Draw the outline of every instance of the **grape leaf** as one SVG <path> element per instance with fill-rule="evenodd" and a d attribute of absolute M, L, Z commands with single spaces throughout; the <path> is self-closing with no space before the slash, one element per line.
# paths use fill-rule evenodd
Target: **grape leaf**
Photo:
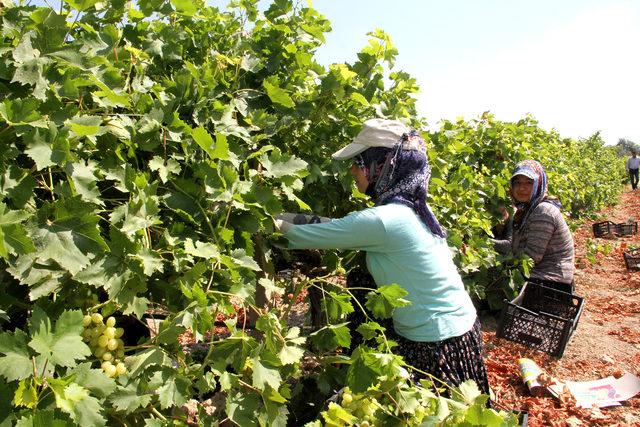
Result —
<path fill-rule="evenodd" d="M 230 419 L 239 426 L 257 426 L 256 412 L 262 403 L 261 396 L 252 393 L 240 392 L 231 395 L 227 398 L 226 405 L 226 411 Z"/>
<path fill-rule="evenodd" d="M 28 236 L 26 230 L 21 224 L 28 216 L 24 211 L 9 211 L 5 204 L 0 202 L 0 256 L 7 259 L 10 254 L 14 255 L 25 254 L 36 250 L 31 240 Z"/>
<path fill-rule="evenodd" d="M 120 90 L 113 90 L 96 78 L 95 83 L 102 89 L 91 92 L 96 104 L 104 108 L 125 107 L 130 107 L 129 97 L 127 93 Z M 102 127 L 101 132 L 107 131 Z"/>
<path fill-rule="evenodd" d="M 231 254 L 231 258 L 236 265 L 256 271 L 261 271 L 261 269 L 257 262 L 251 257 L 247 255 L 245 249 L 235 249 Z"/>
<path fill-rule="evenodd" d="M 436 418 L 439 422 L 443 422 L 451 413 L 451 411 L 448 403 L 446 398 L 439 396 L 437 402 L 437 408 L 435 416 Z"/>
<path fill-rule="evenodd" d="M 100 253 L 108 248 L 100 233 L 97 225 L 99 218 L 94 212 L 94 208 L 77 197 L 69 199 L 61 199 L 54 202 L 45 202 L 37 213 L 38 224 L 31 228 L 31 234 L 39 252 L 38 257 L 43 260 L 51 259 L 56 261 L 64 268 L 73 274 L 77 273 L 90 263 L 89 254 Z"/>
<path fill-rule="evenodd" d="M 252 348 L 255 347 L 255 340 L 245 335 L 242 336 L 233 336 L 213 344 L 213 348 L 211 352 L 209 360 L 213 368 L 224 373 L 228 365 L 239 371 L 244 364 Z"/>
<path fill-rule="evenodd" d="M 322 415 L 327 425 L 355 425 L 358 419 L 352 415 L 339 405 L 334 402 L 330 402 L 329 405 L 328 410 L 322 412 Z"/>
<path fill-rule="evenodd" d="M 485 401 L 479 402 L 472 405 L 466 410 L 466 414 L 463 420 L 472 425 L 479 425 L 491 427 L 499 427 L 505 425 L 505 420 L 503 416 L 494 410 L 486 407 L 486 403 Z M 515 418 L 515 415 L 511 415 L 511 418 Z"/>
<path fill-rule="evenodd" d="M 88 9 L 99 3 L 100 0 L 63 0 L 75 9 L 79 11 L 83 11 Z"/>
<path fill-rule="evenodd" d="M 80 425 L 85 426 L 104 426 L 106 422 L 105 418 L 101 415 L 103 407 L 96 398 L 89 395 L 89 390 L 71 381 L 54 378 L 48 378 L 49 387 L 53 390 L 57 407 L 70 415 L 73 420 Z"/>
<path fill-rule="evenodd" d="M 349 348 L 351 344 L 351 335 L 346 323 L 341 323 L 343 324 L 328 325 L 316 331 L 309 336 L 313 344 L 321 351 L 330 351 L 334 350 L 338 347 L 342 347 Z"/>
<path fill-rule="evenodd" d="M 28 143 L 28 147 L 25 151 L 36 163 L 37 170 L 41 170 L 47 167 L 57 165 L 63 165 L 72 158 L 70 151 L 69 141 L 64 134 L 59 133 L 55 125 L 51 124 L 49 130 L 45 130 L 35 129 L 24 136 L 24 140 Z"/>
<path fill-rule="evenodd" d="M 18 385 L 16 382 L 8 383 L 4 379 L 0 374 L 0 426 L 7 426 L 12 425 L 15 421 L 16 417 L 13 411 L 13 407 L 12 400 L 15 394 Z"/>
<path fill-rule="evenodd" d="M 407 295 L 409 293 L 396 284 L 380 286 L 376 291 L 370 292 L 367 296 L 367 301 L 365 305 L 375 317 L 383 319 L 391 317 L 395 308 L 407 306 L 411 303 L 402 297 Z"/>
<path fill-rule="evenodd" d="M 0 105 L 0 116 L 8 123 L 14 125 L 28 125 L 28 126 L 45 128 L 48 126 L 41 116 L 38 112 L 39 103 L 36 99 L 30 98 L 24 99 L 5 99 Z"/>
<path fill-rule="evenodd" d="M 174 159 L 170 158 L 165 162 L 160 156 L 154 156 L 149 162 L 149 170 L 157 171 L 160 178 L 163 183 L 168 182 L 170 175 L 178 175 L 181 171 L 181 167 L 179 163 Z"/>
<path fill-rule="evenodd" d="M 213 139 L 206 129 L 200 127 L 192 130 L 192 137 L 199 146 L 208 154 L 211 159 L 229 159 L 229 150 L 225 135 L 216 134 L 216 141 L 214 145 Z"/>
<path fill-rule="evenodd" d="M 152 347 L 129 358 L 129 371 L 131 377 L 135 377 L 148 367 L 153 366 L 171 366 L 171 359 L 167 356 L 163 350 L 158 347 Z"/>
<path fill-rule="evenodd" d="M 241 69 L 254 73 L 258 71 L 264 67 L 260 59 L 254 56 L 248 55 L 243 55 L 240 65 Z"/>
<path fill-rule="evenodd" d="M 55 262 L 48 260 L 40 262 L 37 258 L 38 254 L 34 252 L 18 256 L 13 263 L 7 267 L 7 271 L 22 283 L 29 286 L 29 300 L 34 301 L 41 297 L 49 294 L 60 288 L 65 281 L 65 272 L 61 270 Z"/>
<path fill-rule="evenodd" d="M 452 397 L 468 405 L 473 405 L 479 397 L 483 396 L 476 383 L 471 380 L 467 380 L 452 390 Z"/>
<path fill-rule="evenodd" d="M 91 355 L 91 351 L 83 341 L 81 335 L 83 328 L 82 324 L 83 314 L 81 311 L 77 310 L 72 311 L 66 310 L 62 313 L 55 323 L 55 332 L 51 331 L 50 320 L 38 306 L 33 312 L 31 329 L 32 339 L 28 344 L 31 348 L 48 359 L 50 364 L 57 366 L 76 366 L 76 360 L 82 359 L 87 356 Z"/>
<path fill-rule="evenodd" d="M 295 103 L 286 91 L 279 86 L 279 82 L 276 76 L 271 76 L 263 81 L 263 86 L 267 92 L 267 94 L 273 103 L 280 105 L 284 107 L 291 108 L 295 107 Z"/>
<path fill-rule="evenodd" d="M 38 403 L 38 394 L 36 388 L 34 387 L 32 379 L 24 379 L 20 381 L 18 388 L 15 393 L 13 400 L 14 406 L 24 406 L 31 409 L 35 408 Z"/>
<path fill-rule="evenodd" d="M 390 379 L 397 378 L 408 379 L 409 375 L 407 371 L 403 366 L 403 362 L 400 356 L 389 353 L 375 352 L 365 346 L 360 345 L 353 353 L 351 358 L 352 362 L 347 371 L 347 385 L 356 392 L 361 392 L 365 390 L 369 387 L 374 386 L 383 378 Z"/>
<path fill-rule="evenodd" d="M 17 420 L 15 427 L 69 427 L 70 420 L 60 418 L 60 414 L 52 410 L 36 410 L 24 416 Z"/>
<path fill-rule="evenodd" d="M 382 326 L 378 322 L 370 321 L 372 322 L 361 323 L 357 328 L 357 332 L 359 332 L 363 337 L 366 340 L 372 339 L 379 335 L 383 330 Z"/>
<path fill-rule="evenodd" d="M 143 316 L 149 305 L 149 301 L 147 297 L 142 297 L 134 296 L 130 298 L 125 294 L 120 294 L 118 300 L 118 301 L 122 301 L 125 307 L 122 314 L 134 314 L 139 320 Z"/>
<path fill-rule="evenodd" d="M 414 389 L 409 389 L 407 390 L 399 390 L 396 399 L 395 399 L 398 405 L 398 408 L 401 412 L 410 414 L 414 413 L 416 409 L 420 406 L 420 393 Z"/>
<path fill-rule="evenodd" d="M 104 398 L 110 395 L 116 388 L 116 384 L 115 380 L 106 376 L 102 370 L 98 369 L 91 369 L 91 363 L 82 363 L 70 370 L 69 373 L 74 375 L 75 377 L 74 381 L 81 386 L 91 391 L 91 394 L 100 398 Z"/>
<path fill-rule="evenodd" d="M 151 276 L 155 272 L 164 272 L 163 260 L 156 251 L 144 248 L 133 256 L 141 262 L 145 276 Z"/>
<path fill-rule="evenodd" d="M 289 411 L 286 404 L 276 402 L 268 397 L 273 397 L 273 393 L 270 393 L 264 401 L 266 412 L 262 412 L 258 415 L 262 425 L 267 425 L 275 427 L 288 427 L 288 419 Z"/>
<path fill-rule="evenodd" d="M 52 61 L 48 58 L 42 57 L 39 50 L 32 47 L 31 40 L 31 33 L 26 33 L 22 40 L 16 47 L 13 52 L 13 56 L 16 68 L 11 82 L 18 82 L 27 85 L 34 85 L 33 94 L 35 98 L 42 100 L 46 99 L 47 80 L 44 77 L 44 67 Z"/>
<path fill-rule="evenodd" d="M 166 409 L 175 406 L 181 406 L 188 400 L 189 392 L 189 388 L 191 381 L 187 378 L 177 373 L 172 369 L 163 369 L 154 373 L 150 380 L 149 387 L 158 393 L 161 408 Z"/>
<path fill-rule="evenodd" d="M 125 386 L 118 386 L 115 392 L 110 395 L 108 399 L 118 411 L 122 411 L 128 414 L 141 407 L 147 406 L 150 402 L 152 398 L 152 395 L 139 391 L 136 382 L 132 381 Z"/>
<path fill-rule="evenodd" d="M 229 160 L 233 161 L 232 154 L 229 150 L 229 144 L 227 141 L 227 136 L 221 133 L 216 133 L 216 144 L 214 149 L 212 158 L 216 159 Z"/>
<path fill-rule="evenodd" d="M 67 163 L 65 170 L 67 174 L 73 182 L 76 193 L 80 195 L 84 201 L 93 203 L 98 206 L 103 206 L 104 204 L 97 186 L 97 178 L 95 174 L 98 168 L 94 161 L 90 161 L 87 163 L 83 162 Z"/>
<path fill-rule="evenodd" d="M 217 247 L 212 243 L 207 243 L 196 241 L 194 245 L 193 239 L 187 238 L 184 244 L 185 249 L 185 253 L 198 257 L 209 259 L 220 259 L 220 253 Z"/>
<path fill-rule="evenodd" d="M 156 342 L 166 344 L 171 344 L 178 341 L 178 337 L 185 332 L 185 326 L 171 322 L 167 324 L 164 322 L 162 322 L 155 338 Z M 187 323 L 189 322 L 189 319 L 182 319 L 182 322 Z M 193 319 L 192 315 L 190 319 Z"/>
<path fill-rule="evenodd" d="M 95 136 L 103 134 L 107 132 L 106 128 L 102 126 L 103 121 L 102 117 L 96 116 L 85 115 L 81 116 L 77 116 L 70 119 L 66 122 L 72 132 L 72 136 L 79 138 L 87 136 L 92 141 L 96 142 Z"/>
<path fill-rule="evenodd" d="M 265 176 L 276 178 L 282 178 L 286 176 L 293 176 L 304 175 L 303 171 L 306 172 L 307 162 L 295 157 L 296 156 L 282 155 L 279 151 L 275 150 L 272 153 L 263 155 L 260 160 L 264 168 L 264 172 Z"/>
<path fill-rule="evenodd" d="M 160 216 L 158 216 L 159 210 L 157 198 L 152 196 L 143 196 L 138 199 L 127 203 L 114 210 L 111 215 L 111 219 L 112 223 L 119 223 L 122 218 L 123 220 L 120 230 L 127 235 L 132 235 L 141 230 L 161 224 Z"/>
<path fill-rule="evenodd" d="M 264 364 L 260 356 L 256 356 L 252 358 L 252 367 L 253 371 L 252 376 L 252 382 L 253 386 L 260 390 L 264 390 L 267 384 L 276 390 L 279 388 L 282 381 L 281 375 L 278 369 L 269 367 Z"/>
<path fill-rule="evenodd" d="M 37 184 L 35 180 L 31 175 L 27 169 L 23 169 L 13 164 L 10 164 L 3 176 L 0 176 L 0 193 L 6 195 L 13 203 L 14 207 L 23 207 L 34 197 L 33 190 Z"/>
<path fill-rule="evenodd" d="M 30 156 L 36 164 L 37 170 L 41 170 L 49 166 L 55 165 L 56 163 L 52 158 L 53 151 L 47 141 L 40 135 L 40 130 L 36 128 L 29 136 L 29 138 L 24 137 L 28 144 L 28 148 L 24 152 Z"/>
<path fill-rule="evenodd" d="M 282 190 L 289 200 L 295 201 L 298 205 L 299 208 L 303 210 L 310 211 L 311 207 L 294 193 L 294 189 L 290 187 L 283 184 L 281 188 L 282 188 Z"/>
<path fill-rule="evenodd" d="M 0 375 L 4 376 L 9 381 L 13 381 L 26 378 L 33 374 L 33 367 L 31 359 L 31 355 L 27 346 L 28 342 L 28 335 L 18 328 L 14 333 L 4 332 L 0 334 L 0 353 L 4 355 L 0 357 Z"/>
<path fill-rule="evenodd" d="M 331 291 L 326 293 L 325 301 L 322 308 L 327 314 L 330 320 L 338 320 L 343 318 L 347 314 L 354 312 L 354 308 L 350 301 L 352 297 L 348 294 L 339 294 Z"/>
<path fill-rule="evenodd" d="M 139 133 L 154 133 L 160 129 L 162 125 L 164 114 L 162 110 L 157 108 L 155 108 L 145 115 L 137 122 L 136 127 Z"/>
<path fill-rule="evenodd" d="M 203 375 L 196 381 L 195 386 L 199 393 L 213 392 L 217 386 L 216 378 L 214 374 L 210 371 Z"/>
<path fill-rule="evenodd" d="M 277 285 L 274 281 L 270 279 L 265 277 L 266 278 L 261 278 L 257 281 L 264 290 L 267 300 L 272 300 L 276 296 L 283 296 L 285 289 Z"/>
<path fill-rule="evenodd" d="M 193 16 L 198 10 L 196 6 L 192 0 L 171 0 L 171 3 L 175 8 L 178 13 L 187 16 Z"/>
<path fill-rule="evenodd" d="M 278 356 L 282 364 L 285 365 L 292 364 L 298 362 L 303 357 L 304 353 L 304 349 L 300 347 L 292 345 L 285 344 L 281 349 L 278 354 Z"/>
<path fill-rule="evenodd" d="M 55 378 L 51 378 L 47 381 L 49 386 L 55 394 L 57 407 L 70 414 L 72 414 L 74 409 L 75 403 L 89 396 L 89 391 L 67 379 Z"/>
<path fill-rule="evenodd" d="M 368 387 L 376 384 L 381 373 L 375 368 L 378 364 L 373 354 L 369 350 L 365 350 L 363 347 L 359 347 L 352 353 L 352 362 L 347 371 L 347 377 L 346 375 L 347 384 L 353 392 L 357 393 L 364 392 Z"/>
<path fill-rule="evenodd" d="M 361 94 L 357 92 L 353 92 L 350 96 L 352 100 L 364 106 L 369 106 L 369 103 L 365 97 Z"/>

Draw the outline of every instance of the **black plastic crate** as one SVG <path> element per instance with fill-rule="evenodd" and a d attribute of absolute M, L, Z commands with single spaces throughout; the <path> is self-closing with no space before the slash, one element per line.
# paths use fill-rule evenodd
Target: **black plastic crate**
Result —
<path fill-rule="evenodd" d="M 592 228 L 594 237 L 600 237 L 608 235 L 613 235 L 616 231 L 616 224 L 611 221 L 605 221 L 592 224 Z"/>
<path fill-rule="evenodd" d="M 635 249 L 631 249 L 624 252 L 623 254 L 626 266 L 627 269 L 633 271 L 640 271 L 640 248 Z"/>
<path fill-rule="evenodd" d="M 583 298 L 575 295 L 530 282 L 525 284 L 519 295 L 510 302 L 505 300 L 497 330 L 496 336 L 510 340 L 547 353 L 558 358 L 562 356 L 570 338 L 576 328 L 583 307 Z"/>
<path fill-rule="evenodd" d="M 624 236 L 630 236 L 638 233 L 638 226 L 637 222 L 632 222 L 634 223 L 622 223 L 616 224 L 615 228 L 615 232 L 617 235 Z"/>

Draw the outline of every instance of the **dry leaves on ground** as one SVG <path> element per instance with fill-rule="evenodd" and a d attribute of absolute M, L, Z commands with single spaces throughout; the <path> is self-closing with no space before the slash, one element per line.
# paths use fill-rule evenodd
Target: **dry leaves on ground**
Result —
<path fill-rule="evenodd" d="M 532 427 L 543 426 L 640 426 L 640 396 L 636 396 L 618 407 L 585 409 L 577 408 L 570 398 L 557 399 L 551 396 L 532 397 L 521 379 L 517 361 L 521 356 L 532 359 L 551 376 L 563 380 L 583 381 L 600 379 L 610 375 L 620 377 L 626 370 L 640 377 L 640 272 L 631 272 L 626 269 L 623 253 L 631 247 L 640 247 L 640 235 L 601 239 L 594 239 L 591 228 L 591 222 L 585 222 L 574 233 L 576 256 L 576 293 L 585 299 L 584 309 L 577 328 L 562 358 L 557 359 L 509 341 L 497 338 L 490 325 L 484 333 L 487 355 L 486 362 L 490 383 L 498 405 L 505 408 L 527 411 L 529 416 L 528 425 Z M 610 220 L 617 223 L 635 220 L 640 212 L 640 192 L 627 192 L 622 195 L 620 204 L 603 211 L 599 220 Z M 595 241 L 608 249 L 608 254 L 601 250 L 595 254 L 596 263 L 591 263 L 587 258 L 588 250 L 593 251 Z"/>

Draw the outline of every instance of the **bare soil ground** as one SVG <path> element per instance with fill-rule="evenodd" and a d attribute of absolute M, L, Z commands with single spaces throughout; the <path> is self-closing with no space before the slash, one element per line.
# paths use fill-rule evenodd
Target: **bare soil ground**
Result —
<path fill-rule="evenodd" d="M 620 223 L 638 219 L 640 215 L 640 191 L 633 192 L 629 191 L 622 194 L 619 204 L 604 210 L 597 220 L 584 222 L 573 234 L 576 252 L 575 294 L 584 298 L 584 308 L 577 327 L 562 357 L 558 359 L 509 341 L 495 337 L 495 318 L 484 318 L 484 336 L 487 349 L 487 365 L 491 384 L 497 402 L 507 408 L 525 410 L 529 415 L 528 426 L 640 426 L 640 394 L 618 407 L 585 409 L 576 408 L 571 402 L 562 402 L 552 397 L 532 397 L 520 377 L 516 359 L 523 357 L 531 358 L 544 370 L 557 379 L 578 381 L 595 380 L 611 375 L 618 377 L 627 371 L 640 377 L 640 271 L 631 272 L 626 269 L 623 253 L 631 247 L 640 247 L 640 235 L 621 237 L 593 238 L 591 223 L 607 220 Z"/>

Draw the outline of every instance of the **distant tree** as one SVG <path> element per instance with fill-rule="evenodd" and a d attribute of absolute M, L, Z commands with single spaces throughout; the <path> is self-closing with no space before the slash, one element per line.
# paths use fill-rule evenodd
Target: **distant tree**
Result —
<path fill-rule="evenodd" d="M 630 140 L 621 137 L 616 145 L 617 151 L 618 156 L 626 156 L 634 152 L 640 154 L 640 145 Z"/>

